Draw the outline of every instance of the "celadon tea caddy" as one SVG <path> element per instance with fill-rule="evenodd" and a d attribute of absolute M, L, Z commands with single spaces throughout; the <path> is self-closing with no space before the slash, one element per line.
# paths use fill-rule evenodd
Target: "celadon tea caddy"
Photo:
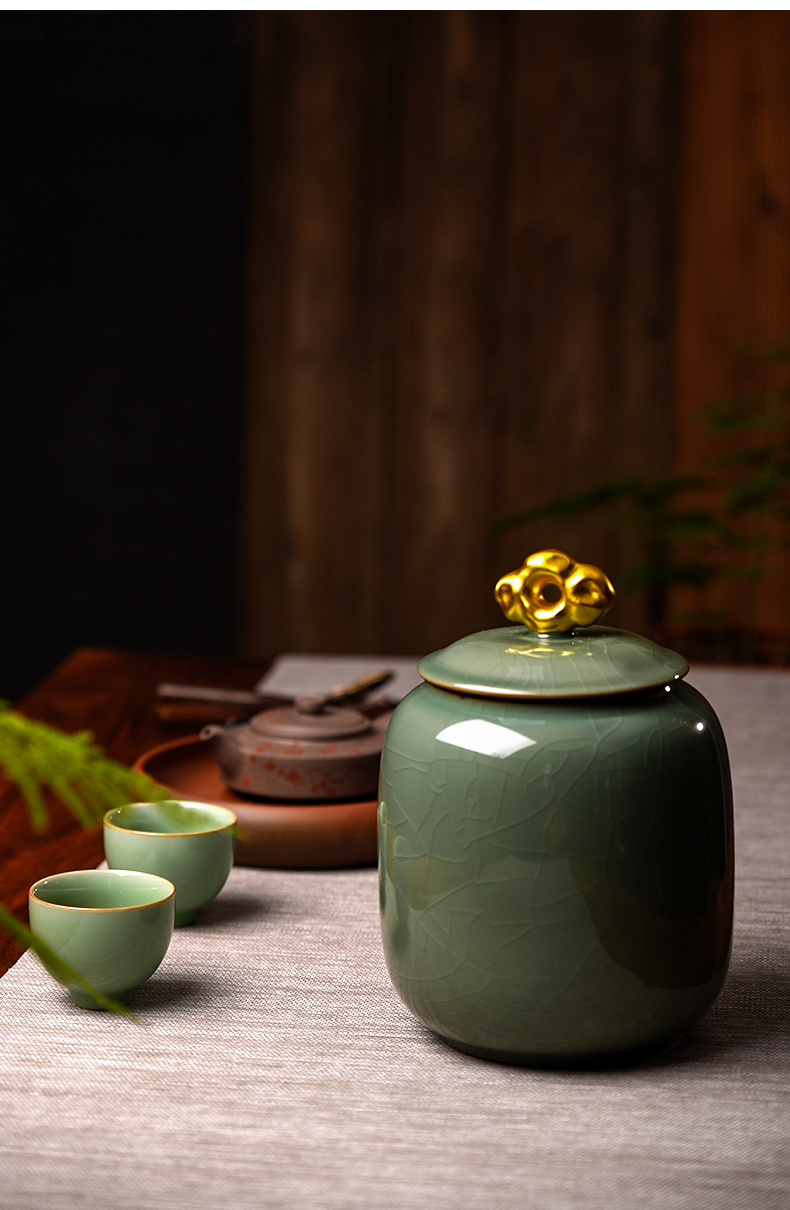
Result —
<path fill-rule="evenodd" d="M 615 591 L 603 572 L 551 549 L 537 553 L 496 585 L 496 596 L 512 625 L 474 634 L 426 657 L 418 666 L 424 682 L 398 705 L 390 722 L 383 751 L 379 795 L 379 869 L 382 933 L 386 960 L 395 989 L 417 1017 L 454 1046 L 482 1057 L 541 1066 L 571 1066 L 632 1059 L 675 1039 L 713 1003 L 726 977 L 731 945 L 733 893 L 732 793 L 724 734 L 712 708 L 700 693 L 682 681 L 689 667 L 682 657 L 630 632 L 593 624 L 611 605 Z"/>

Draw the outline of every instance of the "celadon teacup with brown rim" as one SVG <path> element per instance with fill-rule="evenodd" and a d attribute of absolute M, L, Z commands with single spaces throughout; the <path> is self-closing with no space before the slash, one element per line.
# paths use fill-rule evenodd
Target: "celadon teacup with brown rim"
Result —
<path fill-rule="evenodd" d="M 104 845 L 108 867 L 144 871 L 170 880 L 176 888 L 175 925 L 180 926 L 194 922 L 201 907 L 213 900 L 225 884 L 233 864 L 237 821 L 234 813 L 223 806 L 177 800 L 167 800 L 153 803 L 129 803 L 108 811 L 104 817 Z"/>
<path fill-rule="evenodd" d="M 144 872 L 115 869 L 90 869 L 64 872 L 42 878 L 31 886 L 28 897 L 31 930 L 67 967 L 50 973 L 67 988 L 73 1001 L 81 1008 L 97 1009 L 105 1007 L 70 977 L 75 973 L 87 980 L 95 991 L 124 1004 L 134 990 L 155 972 L 166 955 L 174 926 L 175 888 L 169 880 Z"/>

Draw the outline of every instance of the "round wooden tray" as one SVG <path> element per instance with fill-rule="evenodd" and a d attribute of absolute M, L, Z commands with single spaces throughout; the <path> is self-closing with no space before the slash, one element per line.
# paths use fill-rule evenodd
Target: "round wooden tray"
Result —
<path fill-rule="evenodd" d="M 288 803 L 259 803 L 243 799 L 223 784 L 211 747 L 194 735 L 154 747 L 138 758 L 133 767 L 165 786 L 178 798 L 219 804 L 231 808 L 238 818 L 239 828 L 236 851 L 236 863 L 244 865 L 277 868 L 312 869 L 345 867 L 375 864 L 377 855 L 377 801 L 330 803 L 322 805 L 296 805 Z"/>

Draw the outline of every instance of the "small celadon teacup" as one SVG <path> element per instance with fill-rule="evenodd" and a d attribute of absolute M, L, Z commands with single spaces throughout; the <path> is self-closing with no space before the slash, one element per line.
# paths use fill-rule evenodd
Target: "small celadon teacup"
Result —
<path fill-rule="evenodd" d="M 194 923 L 199 909 L 213 899 L 225 884 L 233 863 L 236 831 L 236 815 L 222 806 L 174 800 L 153 803 L 130 803 L 108 811 L 104 817 L 104 846 L 108 867 L 141 870 L 170 880 L 176 887 L 175 926 Z"/>
<path fill-rule="evenodd" d="M 174 928 L 175 889 L 170 881 L 147 873 L 124 870 L 89 869 L 62 873 L 45 877 L 31 886 L 28 898 L 31 931 L 63 962 L 89 982 L 95 990 L 123 1004 L 135 989 L 155 972 L 167 952 Z M 104 1007 L 64 971 L 48 968 L 55 979 L 68 989 L 73 1001 L 80 1007 L 96 1009 Z"/>

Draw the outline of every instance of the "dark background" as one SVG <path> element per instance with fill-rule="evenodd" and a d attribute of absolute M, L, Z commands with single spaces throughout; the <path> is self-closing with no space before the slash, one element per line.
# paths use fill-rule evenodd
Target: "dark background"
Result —
<path fill-rule="evenodd" d="M 78 645 L 217 651 L 234 647 L 239 413 L 245 55 L 237 14 L 57 13 L 4 13 L 0 19 L 1 162 L 0 219 L 4 308 L 0 378 L 0 564 L 2 568 L 2 625 L 0 629 L 0 695 L 15 699 Z"/>
<path fill-rule="evenodd" d="M 502 529 L 503 518 L 609 481 L 694 472 L 722 453 L 702 410 L 763 381 L 734 351 L 746 340 L 770 349 L 790 343 L 790 14 L 781 12 L 545 11 L 266 11 L 256 12 L 57 12 L 0 14 L 0 278 L 6 305 L 0 331 L 0 510 L 0 695 L 15 699 L 79 645 L 272 655 L 285 650 L 419 654 L 501 621 L 491 589 L 530 552 L 551 545 L 606 569 L 619 591 L 610 622 L 643 632 L 654 620 L 647 591 L 621 591 L 642 553 L 637 510 L 618 519 L 590 508 Z M 764 568 L 745 583 L 739 553 L 719 550 L 722 574 L 708 588 L 662 591 L 663 641 L 683 651 L 689 616 L 714 618 L 789 647 L 790 544 L 786 524 L 755 517 Z M 790 409 L 780 430 L 790 449 Z"/>

